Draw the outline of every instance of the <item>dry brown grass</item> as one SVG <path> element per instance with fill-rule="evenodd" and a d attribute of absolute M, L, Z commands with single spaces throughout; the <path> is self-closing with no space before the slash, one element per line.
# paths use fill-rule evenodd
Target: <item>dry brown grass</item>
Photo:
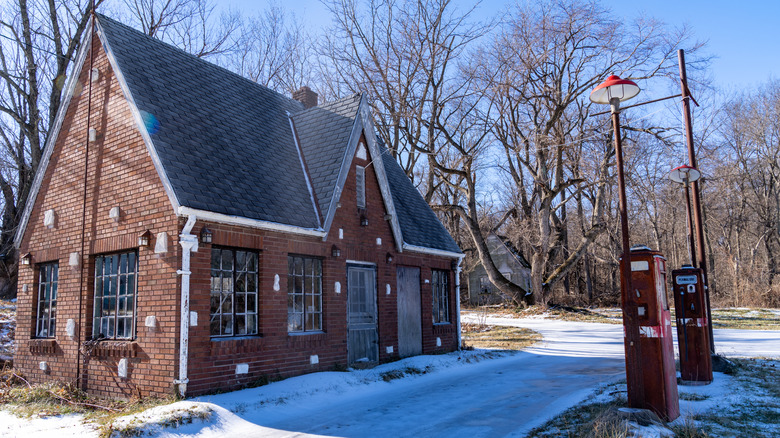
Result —
<path fill-rule="evenodd" d="M 485 349 L 514 350 L 522 350 L 541 340 L 542 336 L 538 333 L 528 329 L 515 327 L 495 326 L 476 324 L 462 324 L 462 339 L 465 347 Z"/>

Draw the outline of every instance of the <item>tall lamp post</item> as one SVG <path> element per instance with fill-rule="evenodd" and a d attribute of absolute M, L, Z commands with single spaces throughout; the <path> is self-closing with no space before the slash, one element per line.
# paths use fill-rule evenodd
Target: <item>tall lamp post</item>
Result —
<path fill-rule="evenodd" d="M 595 103 L 610 105 L 612 117 L 617 164 L 620 215 L 621 219 L 622 243 L 622 254 L 620 267 L 621 287 L 621 297 L 625 335 L 624 345 L 626 354 L 626 371 L 629 407 L 644 408 L 644 381 L 641 369 L 640 334 L 638 312 L 635 296 L 632 292 L 631 279 L 629 234 L 623 158 L 619 116 L 621 102 L 628 100 L 639 94 L 640 89 L 634 82 L 612 75 L 604 82 L 596 87 L 590 94 L 590 100 Z"/>
<path fill-rule="evenodd" d="M 690 256 L 690 262 L 691 266 L 695 266 L 697 261 L 696 252 L 696 248 L 694 240 L 694 231 L 693 216 L 691 210 L 691 200 L 689 183 L 693 183 L 699 179 L 701 175 L 700 171 L 694 167 L 687 165 L 683 165 L 673 169 L 670 173 L 669 178 L 674 182 L 684 184 L 687 217 L 688 237 Z"/>

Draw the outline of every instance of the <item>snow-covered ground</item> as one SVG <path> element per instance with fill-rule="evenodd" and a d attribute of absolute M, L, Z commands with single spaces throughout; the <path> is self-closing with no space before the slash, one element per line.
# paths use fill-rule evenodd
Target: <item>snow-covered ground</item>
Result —
<path fill-rule="evenodd" d="M 479 350 L 435 356 L 421 356 L 379 366 L 369 370 L 355 370 L 345 373 L 330 372 L 305 375 L 257 388 L 198 398 L 162 407 L 116 421 L 115 429 L 135 429 L 153 436 L 174 437 L 187 436 L 210 437 L 367 436 L 421 436 L 472 437 L 521 436 L 571 407 L 593 398 L 598 390 L 624 377 L 622 327 L 618 325 L 532 319 L 488 318 L 488 324 L 522 326 L 541 332 L 545 341 L 518 354 L 497 354 Z M 77 436 L 85 438 L 99 435 L 93 426 L 79 424 L 77 417 L 24 420 L 0 411 L 0 436 Z M 780 357 L 780 331 L 716 330 L 717 348 L 726 355 L 748 357 Z M 714 384 L 695 389 L 712 393 L 710 400 L 735 391 L 725 376 L 718 375 Z M 385 381 L 392 374 L 407 374 L 404 378 Z M 178 427 L 160 427 L 160 423 L 183 424 Z M 681 404 L 691 412 L 696 406 Z"/>

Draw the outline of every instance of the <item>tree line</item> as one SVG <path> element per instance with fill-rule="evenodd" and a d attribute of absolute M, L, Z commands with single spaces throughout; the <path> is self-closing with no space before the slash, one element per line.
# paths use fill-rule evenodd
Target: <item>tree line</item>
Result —
<path fill-rule="evenodd" d="M 708 49 L 686 28 L 675 28 L 649 17 L 621 20 L 595 0 L 519 1 L 486 14 L 486 4 L 467 7 L 451 0 L 324 0 L 331 23 L 324 29 L 308 29 L 283 7 L 273 6 L 250 14 L 218 9 L 208 0 L 95 0 L 99 11 L 286 95 L 306 84 L 327 100 L 365 91 L 374 112 L 377 134 L 466 253 L 466 268 L 482 262 L 492 283 L 514 304 L 616 304 L 619 300 L 618 259 L 621 251 L 616 186 L 615 153 L 609 116 L 587 98 L 592 89 L 613 73 L 660 93 L 679 89 L 677 48 L 687 52 L 690 85 L 701 106 L 694 111 L 695 142 L 701 171 L 707 254 L 714 304 L 777 306 L 780 242 L 779 84 L 773 80 L 751 93 L 727 97 L 708 83 Z M 0 0 L 0 148 L 2 155 L 0 174 L 3 208 L 0 273 L 5 295 L 14 294 L 17 260 L 12 242 L 44 145 L 92 8 L 89 1 Z M 678 100 L 623 112 L 631 239 L 666 253 L 671 268 L 688 262 L 685 212 L 681 188 L 666 178 L 672 168 L 687 162 Z M 530 289 L 504 278 L 489 258 L 486 236 L 493 231 L 509 238 L 531 265 Z"/>

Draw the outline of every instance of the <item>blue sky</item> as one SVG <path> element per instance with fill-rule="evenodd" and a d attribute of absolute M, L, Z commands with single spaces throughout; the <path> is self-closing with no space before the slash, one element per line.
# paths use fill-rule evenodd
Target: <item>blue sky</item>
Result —
<path fill-rule="evenodd" d="M 776 22 L 780 16 L 780 2 L 751 0 L 738 1 L 712 0 L 653 0 L 649 1 L 623 0 L 602 0 L 602 4 L 613 10 L 615 15 L 624 17 L 629 20 L 643 13 L 674 26 L 686 24 L 691 27 L 697 39 L 708 41 L 707 53 L 717 56 L 712 62 L 711 75 L 715 85 L 724 90 L 731 91 L 753 88 L 780 74 L 780 51 L 776 48 L 780 40 L 780 27 Z M 329 25 L 329 14 L 319 0 L 289 0 L 285 2 L 276 1 L 314 29 Z M 221 0 L 221 5 L 230 5 L 251 16 L 255 11 L 265 9 L 271 0 Z M 477 15 L 487 17 L 506 5 L 512 4 L 514 0 L 485 0 L 481 5 Z M 474 3 L 467 0 L 455 0 L 458 4 L 469 5 Z"/>

